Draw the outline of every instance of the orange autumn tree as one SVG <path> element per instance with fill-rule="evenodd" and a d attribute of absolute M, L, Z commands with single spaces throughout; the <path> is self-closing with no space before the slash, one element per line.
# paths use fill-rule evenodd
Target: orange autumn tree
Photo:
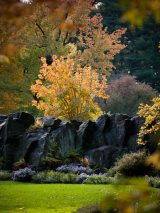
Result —
<path fill-rule="evenodd" d="M 138 142 L 141 143 L 145 143 L 144 139 L 143 141 L 144 136 L 149 135 L 151 135 L 155 137 L 158 143 L 159 141 L 160 143 L 160 97 L 157 97 L 152 100 L 153 104 L 151 106 L 147 104 L 146 105 L 142 104 L 140 105 L 138 114 L 139 116 L 144 118 L 145 120 L 144 124 L 141 128 L 139 134 L 139 138 Z"/>
<path fill-rule="evenodd" d="M 72 120 L 75 119 L 81 121 L 91 119 L 95 119 L 102 114 L 102 112 L 98 105 L 94 100 L 95 97 L 100 97 L 105 99 L 109 97 L 104 93 L 107 86 L 105 77 L 104 76 L 100 83 L 97 72 L 86 66 L 82 68 L 80 65 L 76 65 L 72 59 L 65 59 L 62 57 L 58 58 L 57 56 L 53 55 L 53 62 L 51 65 L 47 66 L 45 58 L 42 58 L 43 65 L 41 69 L 39 74 L 38 79 L 35 84 L 31 86 L 31 90 L 38 100 L 35 100 L 31 103 L 38 108 L 36 109 L 42 110 L 46 116 L 51 115 L 60 118 Z"/>
<path fill-rule="evenodd" d="M 80 28 L 80 32 L 78 36 L 77 35 L 78 40 L 77 45 L 78 52 L 77 52 L 75 57 L 78 62 L 83 66 L 88 65 L 88 64 L 101 75 L 101 74 L 105 74 L 106 76 L 110 75 L 112 70 L 114 67 L 113 62 L 112 62 L 115 56 L 120 53 L 120 51 L 126 47 L 124 44 L 122 44 L 120 40 L 126 31 L 126 29 L 124 28 L 119 29 L 110 34 L 109 32 L 108 34 L 107 28 L 104 28 L 102 23 L 103 19 L 101 15 L 102 14 L 97 14 L 92 17 L 88 16 L 85 21 L 87 23 L 82 27 Z"/>

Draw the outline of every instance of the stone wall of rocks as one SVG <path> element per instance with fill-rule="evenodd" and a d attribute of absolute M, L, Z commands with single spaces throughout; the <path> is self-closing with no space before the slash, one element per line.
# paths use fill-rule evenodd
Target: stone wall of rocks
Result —
<path fill-rule="evenodd" d="M 64 157 L 68 151 L 81 148 L 84 152 L 84 154 L 92 165 L 108 168 L 113 165 L 117 157 L 125 153 L 138 150 L 139 148 L 136 142 L 139 129 L 143 123 L 142 119 L 138 117 L 131 117 L 122 114 L 104 115 L 98 118 L 96 122 L 90 121 L 90 120 L 83 123 L 76 121 L 66 121 L 50 117 L 38 118 L 39 122 L 43 123 L 43 127 L 35 129 L 29 132 L 27 130 L 30 126 L 34 124 L 35 120 L 33 116 L 24 112 L 17 113 L 6 116 L 0 116 L 0 157 L 4 157 L 6 169 L 10 169 L 13 163 L 18 161 L 23 158 L 31 165 L 38 166 L 42 157 L 46 155 L 50 144 L 57 143 L 59 147 L 58 150 L 60 155 Z"/>

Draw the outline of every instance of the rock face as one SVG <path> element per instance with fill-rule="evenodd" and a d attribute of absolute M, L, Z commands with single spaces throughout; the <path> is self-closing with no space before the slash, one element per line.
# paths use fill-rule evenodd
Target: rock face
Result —
<path fill-rule="evenodd" d="M 35 121 L 33 116 L 27 113 L 23 112 L 18 112 L 20 113 L 15 113 L 8 116 L 0 116 L 0 157 L 3 156 L 5 160 L 7 158 L 8 162 L 7 160 L 6 166 L 10 165 L 11 162 L 12 164 L 12 156 L 18 152 L 19 151 L 17 148 L 17 141 L 19 141 L 19 139 L 24 133 L 26 129 L 33 125 Z M 14 151 L 15 149 L 15 153 Z"/>
<path fill-rule="evenodd" d="M 98 118 L 96 122 L 88 121 L 83 123 L 75 121 L 64 121 L 51 117 L 40 118 L 36 120 L 41 123 L 40 128 L 33 129 L 31 133 L 26 131 L 30 125 L 34 124 L 34 119 L 32 115 L 24 112 L 20 112 L 6 116 L 0 116 L 0 150 L 1 148 L 0 157 L 4 158 L 6 168 L 10 169 L 13 163 L 18 161 L 23 158 L 24 158 L 27 163 L 34 166 L 38 166 L 42 158 L 47 155 L 50 146 L 58 144 L 56 152 L 63 158 L 69 151 L 81 148 L 84 152 L 84 156 L 88 159 L 91 164 L 96 166 L 108 168 L 113 165 L 117 157 L 125 153 L 138 150 L 139 148 L 136 142 L 139 129 L 143 123 L 142 119 L 138 117 L 134 117 L 132 118 L 126 115 L 118 114 L 110 115 L 104 115 Z"/>

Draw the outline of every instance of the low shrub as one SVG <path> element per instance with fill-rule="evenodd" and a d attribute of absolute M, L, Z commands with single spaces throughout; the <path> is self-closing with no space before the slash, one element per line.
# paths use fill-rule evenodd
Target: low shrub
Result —
<path fill-rule="evenodd" d="M 72 164 L 68 164 L 62 165 L 63 166 L 57 168 L 56 170 L 57 172 L 70 173 L 79 174 L 84 173 L 89 175 L 93 173 L 92 169 L 88 167 L 84 167 L 82 164 L 70 163 Z"/>
<path fill-rule="evenodd" d="M 0 181 L 12 180 L 11 179 L 11 173 L 7 171 L 1 170 L 0 171 Z"/>
<path fill-rule="evenodd" d="M 14 171 L 12 176 L 12 180 L 17 181 L 26 182 L 31 181 L 31 178 L 35 173 L 36 172 L 31 169 L 27 167 L 26 168 L 17 170 L 18 171 Z"/>
<path fill-rule="evenodd" d="M 78 181 L 79 176 L 75 174 L 67 173 L 68 174 L 64 173 L 57 172 L 51 171 L 47 171 L 43 172 L 40 172 L 33 175 L 32 180 L 35 183 L 77 183 Z"/>
<path fill-rule="evenodd" d="M 71 149 L 73 150 L 69 150 L 66 154 L 64 158 L 64 162 L 67 163 L 80 163 L 81 154 L 81 150 L 79 149 Z"/>
<path fill-rule="evenodd" d="M 85 179 L 83 183 L 86 184 L 113 184 L 115 180 L 113 179 L 115 178 L 102 176 L 94 175 L 96 176 L 91 176 L 86 179 L 86 181 Z"/>
<path fill-rule="evenodd" d="M 120 159 L 117 161 L 116 165 L 113 170 L 117 173 L 122 175 L 126 177 L 138 176 L 151 175 L 155 174 L 155 168 L 151 165 L 147 165 L 146 161 L 148 156 L 147 155 L 145 151 L 138 151 L 140 152 L 126 154 Z"/>
<path fill-rule="evenodd" d="M 147 176 L 146 179 L 147 180 L 149 185 L 156 188 L 160 188 L 160 177 L 151 177 Z"/>
<path fill-rule="evenodd" d="M 113 168 L 107 169 L 104 171 L 106 172 L 108 176 L 113 177 L 115 176 L 117 172 L 115 167 L 111 167 Z"/>
<path fill-rule="evenodd" d="M 81 157 L 80 159 L 80 163 L 85 167 L 89 167 L 90 166 L 89 161 L 86 157 Z"/>
<path fill-rule="evenodd" d="M 25 161 L 24 159 L 20 159 L 20 160 L 14 163 L 13 166 L 13 170 L 16 171 L 20 169 L 23 169 L 27 167 L 28 165 Z"/>
<path fill-rule="evenodd" d="M 82 174 L 79 174 L 78 183 L 81 183 L 79 184 L 84 183 L 85 180 L 91 176 L 84 173 L 80 173 Z"/>

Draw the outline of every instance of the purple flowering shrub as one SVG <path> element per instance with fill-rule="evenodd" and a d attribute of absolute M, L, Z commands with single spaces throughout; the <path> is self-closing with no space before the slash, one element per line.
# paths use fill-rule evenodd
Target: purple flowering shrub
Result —
<path fill-rule="evenodd" d="M 92 169 L 88 167 L 84 167 L 82 164 L 72 163 L 70 164 L 66 164 L 61 166 L 56 169 L 57 172 L 69 173 L 80 174 L 84 173 L 88 175 L 91 175 L 93 173 Z"/>
<path fill-rule="evenodd" d="M 34 172 L 31 168 L 25 167 L 27 168 L 16 170 L 18 171 L 14 171 L 12 176 L 12 180 L 17 181 L 22 181 L 23 182 L 30 181 L 32 176 L 35 174 L 35 170 Z"/>

